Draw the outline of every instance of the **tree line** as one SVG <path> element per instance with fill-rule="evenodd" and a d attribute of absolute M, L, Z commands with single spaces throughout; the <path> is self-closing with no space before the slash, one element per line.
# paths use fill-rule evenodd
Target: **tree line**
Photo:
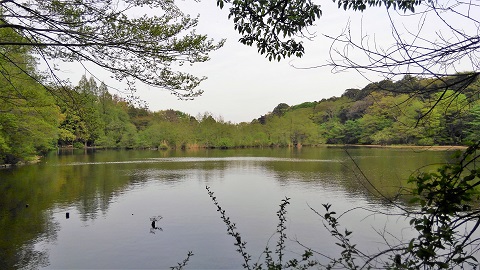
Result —
<path fill-rule="evenodd" d="M 480 103 L 478 98 L 479 78 L 461 91 L 457 89 L 442 90 L 449 79 L 439 80 L 407 76 L 396 82 L 385 80 L 369 84 L 362 89 L 347 89 L 341 96 L 290 106 L 284 103 L 279 104 L 270 112 L 248 123 L 230 123 L 207 112 L 195 117 L 173 109 L 154 112 L 109 92 L 105 83 L 98 84 L 94 78 L 83 76 L 76 86 L 65 89 L 46 88 L 21 72 L 16 77 L 9 78 L 11 84 L 2 84 L 0 127 L 0 157 L 3 163 L 14 163 L 31 159 L 35 156 L 59 147 L 145 149 L 232 148 L 261 147 L 289 147 L 312 146 L 323 144 L 360 144 L 455 145 L 466 145 L 477 140 L 480 132 Z M 20 53 L 28 67 L 28 54 Z M 421 87 L 424 94 L 415 95 Z"/>
<path fill-rule="evenodd" d="M 208 112 L 195 117 L 177 110 L 167 110 L 152 112 L 144 107 L 139 107 L 115 95 L 110 95 L 103 83 L 98 87 L 93 79 L 88 80 L 84 76 L 72 93 L 81 96 L 82 109 L 72 112 L 67 105 L 61 109 L 66 118 L 60 123 L 60 130 L 65 136 L 59 138 L 59 146 L 73 145 L 77 147 L 170 149 L 205 148 L 283 147 L 313 146 L 322 144 L 431 145 L 467 145 L 477 141 L 480 130 L 480 103 L 477 96 L 480 83 L 478 78 L 465 89 L 438 90 L 444 88 L 445 83 L 451 83 L 448 78 L 437 80 L 406 76 L 397 82 L 386 80 L 369 84 L 362 89 L 347 89 L 341 96 L 290 106 L 284 103 L 279 104 L 270 112 L 248 123 L 231 123 L 215 117 Z M 418 89 L 422 89 L 423 95 L 417 95 Z"/>

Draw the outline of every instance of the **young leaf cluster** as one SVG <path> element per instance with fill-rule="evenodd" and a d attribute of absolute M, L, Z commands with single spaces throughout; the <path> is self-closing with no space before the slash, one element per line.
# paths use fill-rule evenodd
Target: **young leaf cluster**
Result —
<path fill-rule="evenodd" d="M 260 54 L 265 54 L 270 61 L 275 60 L 279 61 L 283 58 L 292 56 L 301 57 L 304 53 L 304 48 L 301 41 L 294 38 L 294 36 L 301 35 L 308 27 L 313 25 L 314 21 L 321 16 L 320 6 L 309 0 L 290 0 L 286 1 L 280 0 L 264 0 L 260 1 L 244 0 L 217 0 L 217 6 L 223 8 L 225 4 L 231 4 L 229 18 L 233 18 L 234 27 L 242 36 L 239 41 L 244 44 L 249 46 L 256 45 L 257 49 Z"/>
<path fill-rule="evenodd" d="M 337 3 L 339 8 L 346 10 L 350 9 L 356 11 L 363 11 L 369 7 L 384 6 L 388 9 L 391 8 L 395 10 L 405 11 L 404 12 L 408 11 L 415 12 L 415 7 L 425 2 L 433 2 L 430 0 L 338 0 Z"/>
<path fill-rule="evenodd" d="M 249 0 L 217 0 L 217 6 L 222 9 L 228 4 L 230 5 L 229 14 L 229 18 L 233 20 L 235 29 L 242 35 L 239 41 L 244 44 L 250 46 L 255 45 L 259 53 L 266 56 L 270 61 L 275 60 L 279 61 L 290 56 L 302 57 L 305 52 L 302 42 L 299 38 L 310 38 L 313 36 L 308 33 L 308 28 L 314 25 L 315 21 L 321 17 L 322 13 L 321 6 L 310 0 L 263 0 L 259 1 Z M 421 4 L 422 0 L 335 0 L 332 2 L 337 2 L 339 8 L 357 10 L 362 11 L 369 7 L 379 6 L 383 5 L 387 7 L 404 11 L 414 11 L 414 7 Z"/>
<path fill-rule="evenodd" d="M 181 98 L 192 98 L 202 93 L 196 88 L 203 79 L 184 72 L 173 70 L 171 64 L 194 63 L 207 61 L 209 52 L 221 48 L 223 41 L 217 43 L 203 35 L 197 34 L 194 30 L 197 25 L 197 19 L 184 14 L 170 0 L 144 0 L 100 1 L 96 0 L 62 1 L 51 0 L 41 1 L 11 1 L 0 1 L 0 28 L 11 29 L 21 36 L 22 40 L 1 39 L 0 46 L 27 46 L 49 66 L 56 82 L 55 67 L 51 67 L 51 60 L 70 62 L 89 62 L 113 74 L 116 79 L 123 81 L 134 91 L 134 81 L 140 81 L 148 85 L 165 89 Z M 158 15 L 137 16 L 144 6 L 151 9 L 157 8 Z"/>
<path fill-rule="evenodd" d="M 405 253 L 407 257 L 405 264 L 410 267 L 426 267 L 436 269 L 448 269 L 458 266 L 478 266 L 476 255 L 478 251 L 478 240 L 474 235 L 480 224 L 480 212 L 478 205 L 480 178 L 480 171 L 477 167 L 480 145 L 480 141 L 470 147 L 459 157 L 457 162 L 443 166 L 433 173 L 422 173 L 410 178 L 410 182 L 417 186 L 413 189 L 414 201 L 420 203 L 421 209 L 409 222 L 420 235 L 416 238 L 411 240 Z"/>
<path fill-rule="evenodd" d="M 336 212 L 330 210 L 332 204 L 322 204 L 326 212 L 323 216 L 324 220 L 328 223 L 323 225 L 328 229 L 329 229 L 330 235 L 337 239 L 338 243 L 334 243 L 342 249 L 340 258 L 334 259 L 327 265 L 326 269 L 333 269 L 339 267 L 347 269 L 356 269 L 360 268 L 356 265 L 355 258 L 359 256 L 360 252 L 356 249 L 356 245 L 351 243 L 350 239 L 352 232 L 346 229 L 342 232 L 339 228 L 340 224 L 336 216 Z"/>

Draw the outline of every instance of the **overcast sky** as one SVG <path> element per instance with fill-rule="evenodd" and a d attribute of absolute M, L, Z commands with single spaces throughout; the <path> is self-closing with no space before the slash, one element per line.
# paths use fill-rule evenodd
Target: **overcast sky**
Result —
<path fill-rule="evenodd" d="M 309 101 L 316 101 L 334 96 L 340 96 L 347 88 L 362 88 L 370 82 L 355 71 L 334 73 L 329 68 L 307 69 L 297 69 L 291 66 L 307 67 L 325 64 L 329 57 L 329 52 L 332 42 L 322 35 L 338 36 L 350 21 L 352 33 L 358 37 L 367 34 L 379 44 L 391 44 L 390 25 L 384 8 L 373 8 L 363 12 L 349 12 L 337 9 L 336 4 L 327 0 L 322 6 L 323 15 L 309 31 L 317 35 L 312 41 L 305 40 L 306 53 L 302 59 L 295 58 L 287 59 L 280 62 L 270 62 L 263 56 L 257 53 L 256 47 L 249 47 L 238 43 L 239 36 L 233 27 L 233 22 L 227 19 L 227 10 L 217 9 L 215 0 L 204 0 L 200 2 L 185 0 L 177 3 L 184 12 L 194 15 L 201 14 L 197 33 L 204 33 L 216 40 L 227 39 L 223 48 L 210 54 L 211 60 L 205 63 L 196 64 L 188 70 L 196 75 L 209 77 L 199 86 L 204 92 L 202 96 L 190 101 L 181 101 L 167 91 L 139 85 L 137 95 L 148 103 L 151 111 L 170 109 L 179 110 L 194 116 L 208 112 L 227 121 L 236 123 L 248 122 L 269 112 L 280 103 L 294 105 Z M 65 73 L 75 85 L 83 73 L 67 69 Z M 411 18 L 403 18 L 401 24 L 417 22 Z M 109 80 L 106 74 L 105 79 L 107 84 L 123 88 Z M 367 76 L 370 80 L 379 81 L 380 77 Z M 99 78 L 102 74 L 96 73 Z M 400 20 L 399 16 L 393 18 Z"/>
<path fill-rule="evenodd" d="M 302 59 L 291 58 L 276 62 L 270 62 L 262 55 L 258 54 L 256 48 L 243 45 L 238 42 L 240 36 L 234 29 L 232 21 L 227 18 L 227 10 L 221 10 L 216 7 L 216 1 L 208 0 L 197 2 L 187 0 L 179 2 L 181 9 L 190 14 L 200 14 L 198 32 L 207 34 L 216 39 L 226 38 L 227 40 L 223 48 L 212 53 L 210 62 L 193 65 L 192 72 L 197 75 L 204 75 L 209 78 L 201 84 L 200 88 L 205 91 L 202 96 L 190 101 L 179 101 L 173 96 L 168 94 L 164 91 L 157 91 L 153 89 L 144 89 L 138 93 L 147 100 L 152 110 L 166 109 L 170 108 L 182 111 L 195 116 L 199 113 L 209 112 L 216 116 L 222 116 L 225 121 L 231 121 L 236 123 L 244 121 L 248 122 L 269 112 L 280 103 L 294 105 L 309 101 L 316 101 L 334 96 L 339 96 L 348 88 L 362 88 L 369 82 L 356 73 L 333 74 L 329 69 L 314 69 L 304 70 L 294 68 L 290 65 L 307 66 L 317 65 L 325 62 L 328 57 L 330 42 L 320 36 L 320 24 L 324 25 L 324 31 L 330 29 L 330 33 L 339 34 L 348 21 L 348 16 L 343 11 L 342 19 L 324 10 L 325 15 L 318 21 L 318 26 L 310 29 L 319 36 L 312 41 L 305 40 L 306 54 Z M 331 6 L 330 10 L 337 12 L 334 3 L 327 1 Z"/>

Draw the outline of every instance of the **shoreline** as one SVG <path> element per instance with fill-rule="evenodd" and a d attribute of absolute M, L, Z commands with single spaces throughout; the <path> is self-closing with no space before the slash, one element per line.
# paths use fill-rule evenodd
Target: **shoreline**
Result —
<path fill-rule="evenodd" d="M 318 144 L 318 145 L 280 146 L 258 146 L 230 147 L 188 147 L 181 150 L 202 149 L 218 149 L 222 150 L 233 149 L 265 148 L 294 148 L 309 147 L 313 148 L 318 147 L 347 148 L 373 148 L 406 149 L 417 149 L 435 151 L 463 150 L 465 150 L 469 146 L 455 145 L 433 145 L 429 146 L 407 145 L 378 145 L 370 144 L 366 145 L 358 144 Z M 85 148 L 62 147 L 56 148 L 59 150 L 152 150 L 156 151 L 169 150 L 182 149 L 180 148 L 110 148 L 90 146 Z"/>
<path fill-rule="evenodd" d="M 464 150 L 468 148 L 468 146 L 452 145 L 432 146 L 428 146 L 406 145 L 360 145 L 356 144 L 334 145 L 329 145 L 325 144 L 325 146 L 330 147 L 337 147 L 358 148 L 364 147 L 367 148 L 384 148 L 405 149 L 417 149 L 429 151 L 439 151 L 460 150 Z"/>
<path fill-rule="evenodd" d="M 294 148 L 309 147 L 313 148 L 317 147 L 338 148 L 373 148 L 396 149 L 409 149 L 423 151 L 449 151 L 464 150 L 468 148 L 468 146 L 451 145 L 433 146 L 400 145 L 370 145 L 348 144 L 323 144 L 319 145 L 303 145 L 299 147 L 297 146 L 288 146 L 283 148 Z M 0 169 L 6 169 L 14 167 L 34 164 L 38 163 L 42 160 L 42 156 L 37 156 L 33 159 L 28 161 L 23 161 L 16 164 L 0 164 Z M 60 147 L 56 150 L 120 150 L 127 150 L 120 148 L 110 148 L 92 147 L 82 148 L 64 147 Z M 205 149 L 216 149 L 220 150 L 237 149 L 260 148 L 270 148 L 268 147 L 237 147 L 227 148 L 215 147 L 211 148 L 203 147 Z M 129 150 L 143 150 L 160 151 L 175 150 L 175 148 L 163 149 L 140 148 L 136 149 L 126 149 Z M 190 150 L 203 148 L 199 147 L 197 148 L 193 148 L 181 149 L 186 151 Z M 282 148 L 281 146 L 274 146 L 277 148 Z"/>

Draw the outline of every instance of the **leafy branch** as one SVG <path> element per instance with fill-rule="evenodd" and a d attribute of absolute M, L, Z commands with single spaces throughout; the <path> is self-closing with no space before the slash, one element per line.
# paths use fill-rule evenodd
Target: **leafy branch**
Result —
<path fill-rule="evenodd" d="M 169 268 L 172 270 L 180 270 L 184 269 L 184 268 L 188 263 L 191 257 L 194 255 L 192 251 L 189 251 L 186 258 L 180 263 L 177 264 L 179 265 L 172 267 Z"/>
<path fill-rule="evenodd" d="M 265 256 L 265 264 L 266 268 L 263 268 L 263 264 L 258 262 L 252 265 L 248 264 L 251 260 L 251 255 L 248 254 L 246 250 L 246 242 L 242 240 L 240 235 L 235 225 L 226 214 L 218 202 L 214 194 L 207 185 L 206 189 L 209 195 L 221 216 L 221 218 L 227 227 L 227 234 L 233 236 L 236 242 L 234 244 L 237 248 L 237 252 L 244 258 L 243 268 L 259 270 L 264 269 L 272 270 L 289 269 L 307 269 L 319 264 L 316 260 L 312 260 L 313 253 L 310 249 L 306 249 L 304 253 L 302 254 L 300 259 L 293 258 L 284 263 L 285 252 L 286 248 L 285 242 L 287 238 L 286 231 L 286 215 L 287 213 L 286 208 L 290 203 L 290 198 L 286 197 L 280 204 L 280 208 L 277 212 L 278 221 L 276 233 L 280 234 L 276 246 L 275 253 L 277 256 L 277 260 L 273 259 L 272 252 L 267 245 L 263 253 Z"/>
<path fill-rule="evenodd" d="M 243 267 L 246 269 L 252 269 L 248 262 L 251 260 L 251 256 L 246 252 L 246 242 L 242 240 L 240 233 L 237 231 L 236 224 L 230 220 L 230 219 L 226 214 L 225 210 L 223 210 L 213 193 L 208 186 L 206 188 L 208 193 L 214 204 L 217 208 L 217 210 L 221 215 L 223 221 L 227 227 L 227 233 L 233 237 L 234 237 L 235 241 L 234 245 L 237 246 L 237 250 L 242 256 L 244 260 Z"/>

